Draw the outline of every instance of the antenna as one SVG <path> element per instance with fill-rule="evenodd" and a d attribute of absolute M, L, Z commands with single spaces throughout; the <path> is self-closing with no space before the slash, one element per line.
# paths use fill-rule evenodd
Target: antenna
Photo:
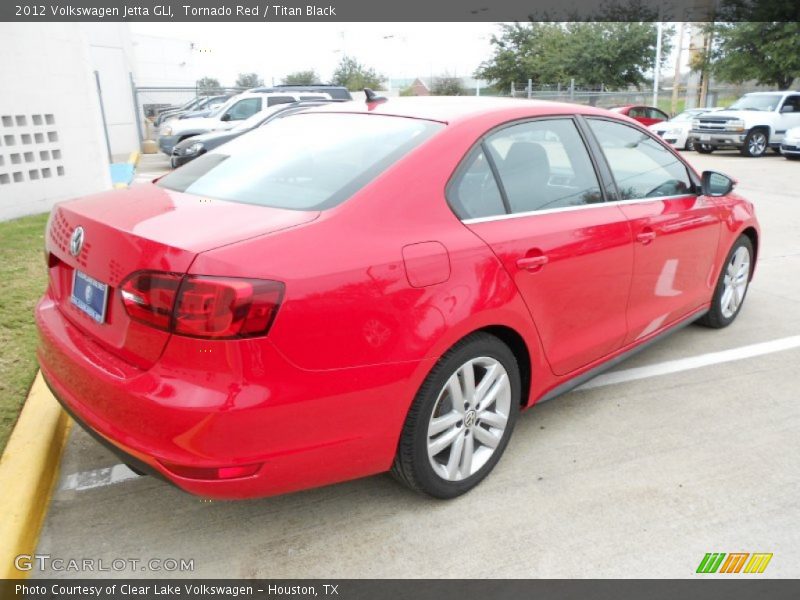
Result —
<path fill-rule="evenodd" d="M 366 104 L 379 103 L 387 102 L 387 98 L 382 96 L 377 95 L 372 89 L 368 88 L 364 88 L 363 90 L 366 96 Z"/>

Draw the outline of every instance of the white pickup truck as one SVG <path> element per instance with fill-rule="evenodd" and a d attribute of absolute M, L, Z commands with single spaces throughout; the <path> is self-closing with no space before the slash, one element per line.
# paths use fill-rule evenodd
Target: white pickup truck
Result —
<path fill-rule="evenodd" d="M 696 150 L 701 153 L 710 153 L 719 148 L 738 148 L 742 155 L 753 157 L 762 156 L 770 146 L 779 153 L 782 139 L 789 128 L 800 126 L 800 92 L 792 91 L 780 91 L 776 92 L 758 92 L 746 94 L 726 109 L 721 111 L 701 115 L 692 121 L 692 127 L 689 136 Z"/>

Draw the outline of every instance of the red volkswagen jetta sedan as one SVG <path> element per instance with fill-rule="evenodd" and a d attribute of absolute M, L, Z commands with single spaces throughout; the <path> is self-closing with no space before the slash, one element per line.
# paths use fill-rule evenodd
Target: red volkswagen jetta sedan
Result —
<path fill-rule="evenodd" d="M 412 488 L 443 499 L 460 495 L 479 483 L 501 458 L 520 410 L 564 392 L 656 338 L 692 321 L 723 328 L 737 317 L 751 278 L 759 245 L 759 230 L 752 204 L 731 193 L 734 181 L 716 172 L 697 173 L 667 145 L 629 118 L 590 107 L 522 100 L 460 99 L 407 99 L 319 107 L 274 122 L 208 154 L 150 184 L 64 202 L 54 209 L 45 235 L 50 285 L 35 311 L 42 340 L 39 353 L 42 373 L 67 412 L 136 468 L 158 473 L 184 490 L 209 497 L 236 498 L 277 494 L 389 471 Z"/>

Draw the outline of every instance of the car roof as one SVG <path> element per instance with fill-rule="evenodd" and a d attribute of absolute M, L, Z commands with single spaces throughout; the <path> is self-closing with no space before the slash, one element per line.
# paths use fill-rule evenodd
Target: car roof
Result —
<path fill-rule="evenodd" d="M 451 97 L 413 97 L 391 98 L 383 102 L 369 103 L 356 101 L 328 104 L 310 109 L 304 112 L 359 113 L 406 117 L 449 123 L 470 119 L 494 113 L 507 113 L 511 116 L 516 116 L 522 108 L 529 116 L 546 115 L 587 114 L 608 114 L 607 110 L 583 105 L 528 99 L 465 96 Z"/>
<path fill-rule="evenodd" d="M 743 95 L 767 95 L 782 94 L 786 94 L 799 93 L 794 90 L 776 90 L 774 91 L 768 91 L 748 92 Z"/>

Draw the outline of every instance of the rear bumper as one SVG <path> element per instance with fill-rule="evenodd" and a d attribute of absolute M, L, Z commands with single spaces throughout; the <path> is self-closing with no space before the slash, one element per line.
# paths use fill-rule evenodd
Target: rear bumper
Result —
<path fill-rule="evenodd" d="M 240 498 L 273 495 L 374 474 L 390 469 L 403 421 L 414 394 L 410 383 L 423 365 L 407 363 L 320 372 L 304 371 L 290 364 L 266 339 L 217 342 L 210 343 L 173 336 L 158 363 L 144 371 L 122 363 L 89 339 L 65 318 L 48 295 L 36 307 L 36 318 L 41 337 L 39 360 L 44 378 L 64 407 L 85 427 L 101 437 L 138 468 L 154 471 L 188 492 L 212 498 Z M 226 480 L 190 479 L 174 474 L 164 463 L 195 467 L 217 467 L 260 464 L 259 470 L 252 476 Z"/>

